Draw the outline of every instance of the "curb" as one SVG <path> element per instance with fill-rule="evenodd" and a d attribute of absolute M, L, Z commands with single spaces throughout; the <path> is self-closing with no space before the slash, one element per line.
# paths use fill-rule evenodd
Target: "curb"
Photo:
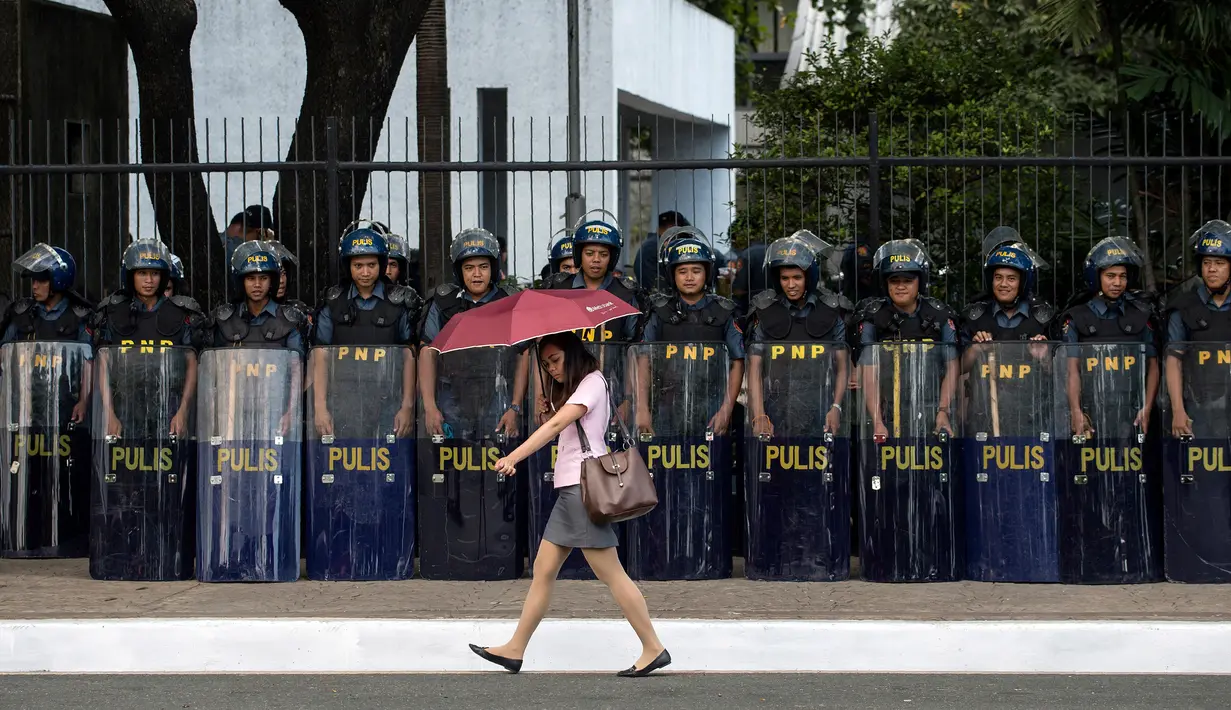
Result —
<path fill-rule="evenodd" d="M 1014 621 L 927 622 L 923 621 L 744 621 L 667 619 L 655 623 L 674 659 L 671 670 L 681 672 L 1062 673 L 1231 674 L 1231 622 Z M 428 673 L 491 671 L 494 667 L 471 654 L 466 643 L 491 644 L 503 642 L 516 626 L 513 620 L 298 619 L 207 619 L 12 620 L 0 622 L 0 673 Z M 640 651 L 634 634 L 623 620 L 548 619 L 541 624 L 526 660 L 525 671 L 608 672 L 627 667 Z"/>

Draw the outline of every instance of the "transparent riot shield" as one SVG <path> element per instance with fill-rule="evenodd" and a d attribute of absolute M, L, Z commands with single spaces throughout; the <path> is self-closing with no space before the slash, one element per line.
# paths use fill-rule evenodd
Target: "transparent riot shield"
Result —
<path fill-rule="evenodd" d="M 989 582 L 1058 582 L 1059 576 L 1057 529 L 1056 476 L 1053 435 L 1053 368 L 1054 343 L 1009 341 L 972 344 L 964 355 L 965 391 L 962 421 L 962 472 L 964 477 L 967 578 Z"/>
<path fill-rule="evenodd" d="M 89 399 L 92 375 L 90 345 L 81 343 L 28 341 L 5 344 L 0 350 L 0 398 L 7 430 L 3 443 L 3 460 L 9 472 L 0 478 L 0 555 L 8 557 L 81 557 L 88 554 L 90 477 Z"/>
<path fill-rule="evenodd" d="M 190 347 L 143 343 L 99 348 L 96 357 L 91 435 L 93 440 L 90 572 L 95 579 L 144 581 L 181 580 L 193 577 L 196 463 L 191 438 L 195 430 L 197 356 Z"/>
<path fill-rule="evenodd" d="M 291 349 L 239 348 L 206 349 L 201 355 L 197 445 L 198 485 L 198 536 L 197 575 L 202 582 L 230 582 L 293 581 L 299 578 L 300 542 L 300 502 L 302 443 L 302 397 L 303 365 L 300 355 Z"/>
<path fill-rule="evenodd" d="M 1147 359 L 1144 345 L 1137 343 L 1085 343 L 1058 345 L 1054 366 L 1057 456 L 1060 478 L 1057 483 L 1060 551 L 1060 580 L 1065 583 L 1129 584 L 1162 579 L 1161 496 L 1158 465 L 1146 440 L 1147 426 L 1141 412 L 1153 410 L 1153 402 L 1146 408 Z"/>
<path fill-rule="evenodd" d="M 748 352 L 747 411 L 745 434 L 751 474 L 745 478 L 747 535 L 746 575 L 750 580 L 841 581 L 850 577 L 849 413 L 852 405 L 844 396 L 849 384 L 849 359 L 844 344 L 817 342 L 774 342 L 751 345 Z M 831 406 L 840 398 L 843 411 Z"/>
<path fill-rule="evenodd" d="M 625 525 L 627 539 L 626 566 L 633 579 L 654 580 L 714 579 L 730 577 L 732 566 L 728 522 L 731 461 L 731 431 L 712 428 L 711 423 L 725 396 L 730 362 L 724 344 L 717 342 L 697 343 L 653 343 L 636 346 L 632 376 L 636 398 L 635 420 L 643 458 L 654 477 L 660 503 L 652 512 Z"/>
<path fill-rule="evenodd" d="M 529 557 L 532 569 L 549 518 L 557 497 L 554 481 L 554 471 L 559 443 L 554 442 L 532 454 L 527 461 L 529 489 L 528 510 L 529 514 L 528 539 Z M 631 369 L 629 345 L 622 343 L 595 343 L 587 341 L 586 346 L 597 358 L 600 370 L 607 379 L 620 414 L 626 422 L 632 423 L 634 394 L 631 379 L 624 375 Z M 539 357 L 536 349 L 531 349 L 530 411 L 531 433 L 536 427 L 534 406 L 545 388 L 551 385 L 550 379 L 532 359 Z M 586 562 L 581 550 L 574 550 L 566 560 L 558 575 L 559 579 L 595 579 L 595 575 Z M 609 427 L 609 442 L 619 428 L 614 417 Z M 622 544 L 617 550 L 623 560 L 625 548 Z M 616 526 L 617 535 L 622 537 L 623 525 Z"/>
<path fill-rule="evenodd" d="M 1162 409 L 1158 424 L 1162 430 L 1165 571 L 1168 581 L 1191 583 L 1231 582 L 1231 414 L 1231 344 L 1218 342 L 1177 342 L 1168 344 L 1167 367 L 1180 369 L 1182 402 L 1171 401 L 1167 386 L 1160 387 Z"/>
<path fill-rule="evenodd" d="M 306 484 L 308 525 L 307 570 L 309 579 L 366 581 L 407 579 L 413 574 L 415 531 L 415 456 L 414 419 L 415 358 L 410 348 L 390 346 L 340 346 L 314 348 L 309 359 L 310 376 L 315 383 L 307 407 L 308 452 Z"/>
<path fill-rule="evenodd" d="M 433 395 L 420 397 L 422 409 L 418 422 L 418 528 L 420 572 L 424 578 L 443 580 L 494 580 L 519 578 L 525 569 L 519 543 L 518 488 L 515 478 L 497 474 L 492 468 L 497 460 L 517 447 L 524 435 L 524 421 L 515 413 L 506 418 L 510 405 L 524 406 L 524 388 L 527 381 L 525 349 L 498 347 L 471 349 L 443 354 L 426 348 L 420 355 L 426 373 L 419 387 Z M 518 381 L 523 388 L 521 398 L 515 397 Z"/>
<path fill-rule="evenodd" d="M 859 357 L 860 386 L 858 392 L 860 489 L 861 575 L 866 581 L 889 582 L 957 581 L 964 570 L 963 549 L 961 479 L 957 464 L 955 430 L 939 428 L 939 413 L 946 400 L 956 412 L 956 395 L 946 398 L 945 388 L 956 390 L 957 357 L 955 346 L 929 342 L 887 341 L 864 346 Z M 952 427 L 957 416 L 949 414 Z"/>

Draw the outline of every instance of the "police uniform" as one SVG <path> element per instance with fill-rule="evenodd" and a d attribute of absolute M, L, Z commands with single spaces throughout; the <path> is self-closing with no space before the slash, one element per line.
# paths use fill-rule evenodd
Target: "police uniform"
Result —
<path fill-rule="evenodd" d="M 951 347 L 940 349 L 942 358 L 949 361 L 955 357 L 957 341 L 953 312 L 946 304 L 935 298 L 920 296 L 915 312 L 908 313 L 900 309 L 886 297 L 869 300 L 855 316 L 858 327 L 859 341 L 864 351 L 860 358 L 861 365 L 870 363 L 866 346 L 888 340 L 921 341 L 934 341 Z"/>
<path fill-rule="evenodd" d="M 24 340 L 55 341 L 73 340 L 89 344 L 92 338 L 87 327 L 91 316 L 90 309 L 79 303 L 72 302 L 68 296 L 62 296 L 51 309 L 29 297 L 19 299 L 12 307 L 10 321 L 4 332 L 2 343 Z"/>
<path fill-rule="evenodd" d="M 755 296 L 751 302 L 749 317 L 749 342 L 786 341 L 803 342 L 814 341 L 841 342 L 845 340 L 846 334 L 843 312 L 851 310 L 849 302 L 840 295 L 830 292 L 809 292 L 802 303 L 797 304 L 774 290 L 765 290 Z"/>
<path fill-rule="evenodd" d="M 964 346 L 973 342 L 973 336 L 979 332 L 989 332 L 994 341 L 1015 340 L 1029 340 L 1041 335 L 1046 337 L 1050 335 L 1051 323 L 1055 315 L 1055 310 L 1051 305 L 1034 299 L 1022 299 L 1006 309 L 993 298 L 972 302 L 963 309 L 961 337 Z"/>
<path fill-rule="evenodd" d="M 735 304 L 731 301 L 715 294 L 705 294 L 698 302 L 690 304 L 677 297 L 662 292 L 651 295 L 649 317 L 643 329 L 643 342 L 724 342 L 730 360 L 739 360 L 745 357 L 743 337 L 734 321 Z"/>
<path fill-rule="evenodd" d="M 305 351 L 302 329 L 306 324 L 305 314 L 294 306 L 278 304 L 271 300 L 254 316 L 246 304 L 226 304 L 215 309 L 213 314 L 214 330 L 213 345 L 217 347 L 229 346 L 262 348 L 285 347 L 303 355 Z"/>
<path fill-rule="evenodd" d="M 324 304 L 318 311 L 314 341 L 319 345 L 408 345 L 412 338 L 412 313 L 415 297 L 412 290 L 404 286 L 388 286 L 383 282 L 377 282 L 370 297 L 363 298 L 355 285 L 329 287 L 325 295 Z"/>
<path fill-rule="evenodd" d="M 1216 304 L 1209 290 L 1202 284 L 1182 295 L 1172 304 L 1167 320 L 1167 353 L 1183 362 L 1183 395 L 1186 407 L 1193 406 L 1206 411 L 1225 411 L 1231 389 L 1231 371 L 1217 353 L 1212 354 L 1206 349 L 1188 343 L 1209 343 L 1219 351 L 1231 341 L 1231 296 L 1220 305 Z M 1197 416 L 1191 424 L 1194 435 L 1203 438 L 1223 436 L 1227 433 L 1224 424 L 1228 416 Z"/>

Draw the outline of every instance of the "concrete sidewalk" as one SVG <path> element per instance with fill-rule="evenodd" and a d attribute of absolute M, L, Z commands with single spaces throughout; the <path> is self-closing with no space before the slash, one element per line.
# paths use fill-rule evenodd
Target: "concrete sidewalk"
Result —
<path fill-rule="evenodd" d="M 707 582 L 641 582 L 652 613 L 658 618 L 733 620 L 1090 621 L 1100 620 L 1155 621 L 1231 621 L 1231 594 L 1226 586 L 1159 584 L 1128 586 L 1079 586 L 992 584 L 972 582 L 888 585 L 854 581 L 838 583 L 766 583 L 735 579 Z M 86 560 L 0 560 L 0 620 L 153 618 L 516 619 L 530 579 L 502 582 L 439 582 L 420 580 L 374 583 L 314 582 L 303 580 L 290 584 L 235 584 L 98 582 L 89 578 Z M 618 610 L 599 582 L 560 581 L 549 617 L 572 619 L 618 619 Z"/>

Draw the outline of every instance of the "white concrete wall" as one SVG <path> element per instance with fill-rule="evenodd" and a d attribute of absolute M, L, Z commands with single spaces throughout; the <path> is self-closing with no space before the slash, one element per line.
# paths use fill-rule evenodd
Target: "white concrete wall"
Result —
<path fill-rule="evenodd" d="M 617 159 L 617 95 L 622 89 L 647 99 L 675 117 L 715 119 L 725 127 L 733 110 L 733 34 L 730 28 L 682 0 L 581 0 L 582 159 Z M 563 160 L 567 157 L 567 31 L 565 0 L 448 0 L 449 66 L 453 110 L 451 158 L 471 161 L 478 156 L 478 88 L 508 88 L 509 158 L 521 161 Z M 214 162 L 285 159 L 303 95 L 306 65 L 302 36 L 292 16 L 275 0 L 197 0 L 198 22 L 191 48 L 200 159 Z M 516 274 L 536 274 L 551 235 L 563 225 L 566 174 L 522 173 L 510 176 L 509 242 Z M 415 175 L 373 173 L 362 211 L 418 242 L 417 181 Z M 397 82 L 375 160 L 416 160 L 415 63 L 413 45 Z M 216 221 L 222 227 L 247 204 L 270 204 L 278 181 L 275 173 L 210 176 L 205 179 Z M 453 230 L 478 224 L 479 204 L 476 174 L 453 174 Z M 588 173 L 582 183 L 588 207 L 620 211 L 616 174 Z M 144 180 L 134 179 L 130 194 L 132 231 L 136 236 L 156 233 L 153 211 Z M 130 58 L 130 120 L 138 116 L 138 86 Z M 106 13 L 102 0 L 60 0 L 66 4 Z M 699 155 L 724 155 L 730 141 L 705 145 Z M 139 160 L 135 126 L 130 158 Z M 692 213 L 714 212 L 709 205 L 696 204 Z M 670 52 L 664 52 L 665 37 L 673 37 Z M 724 190 L 709 189 L 717 201 Z"/>

